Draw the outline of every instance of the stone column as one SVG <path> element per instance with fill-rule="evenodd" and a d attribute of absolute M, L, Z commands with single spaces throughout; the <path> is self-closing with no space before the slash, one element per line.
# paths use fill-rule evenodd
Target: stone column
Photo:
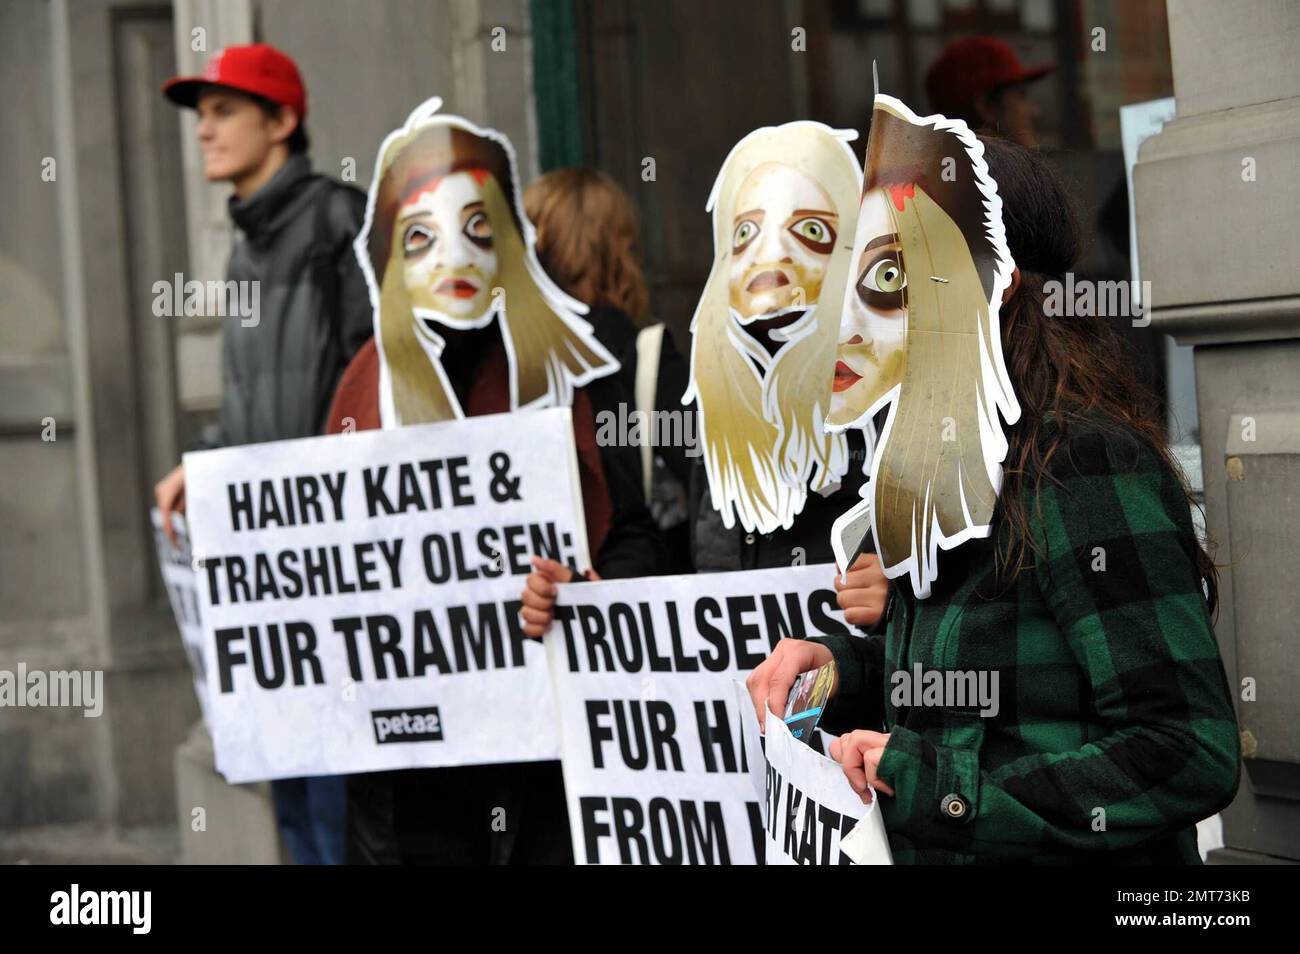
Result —
<path fill-rule="evenodd" d="M 1239 796 L 1223 816 L 1225 846 L 1210 857 L 1216 862 L 1300 862 L 1300 587 L 1296 583 L 1296 550 L 1300 542 L 1300 241 L 1295 224 L 1300 202 L 1300 64 L 1300 5 L 1280 0 L 1246 0 L 1229 4 L 1201 0 L 1169 0 L 1168 8 L 1177 118 L 1142 146 L 1134 177 L 1142 279 L 1150 279 L 1155 326 L 1194 348 L 1208 532 L 1218 544 L 1221 604 L 1216 626 L 1241 722 L 1244 765 Z"/>

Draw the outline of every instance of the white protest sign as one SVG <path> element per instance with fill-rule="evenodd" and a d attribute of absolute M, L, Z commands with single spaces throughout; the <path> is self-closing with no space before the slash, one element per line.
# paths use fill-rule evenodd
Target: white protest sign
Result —
<path fill-rule="evenodd" d="M 764 724 L 765 794 L 763 816 L 766 827 L 765 858 L 768 865 L 893 864 L 878 802 L 865 805 L 849 784 L 840 765 L 793 737 L 783 720 L 768 711 Z M 758 722 L 751 705 L 744 721 L 747 737 L 758 736 Z"/>
<path fill-rule="evenodd" d="M 555 686 L 566 792 L 577 863 L 656 863 L 753 864 L 763 854 L 762 802 L 751 781 L 734 684 L 765 658 L 780 638 L 846 632 L 833 587 L 835 568 L 830 564 L 753 571 L 572 584 L 561 587 L 555 622 L 545 638 Z"/>
<path fill-rule="evenodd" d="M 154 507 L 151 516 L 160 570 L 191 670 L 196 694 L 204 720 L 208 721 L 208 701 L 203 649 L 204 642 L 197 577 L 194 566 L 187 524 L 182 514 L 172 514 L 172 522 L 177 544 L 172 544 L 162 529 L 161 512 Z"/>
<path fill-rule="evenodd" d="M 205 657 L 217 767 L 231 782 L 388 769 L 554 759 L 558 746 L 543 649 L 522 634 L 518 599 L 534 553 L 586 569 L 588 557 L 569 408 L 561 408 L 199 452 L 185 455 L 191 534 L 200 567 Z"/>

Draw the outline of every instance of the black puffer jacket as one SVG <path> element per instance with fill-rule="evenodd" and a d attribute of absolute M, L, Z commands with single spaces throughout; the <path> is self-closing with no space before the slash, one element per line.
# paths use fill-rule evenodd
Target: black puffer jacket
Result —
<path fill-rule="evenodd" d="M 713 503 L 703 462 L 696 463 L 691 483 L 691 541 L 696 572 L 722 572 L 835 562 L 831 544 L 832 522 L 860 501 L 860 489 L 865 479 L 863 471 L 863 439 L 860 431 L 849 431 L 848 436 L 850 464 L 838 488 L 828 495 L 809 493 L 806 503 L 790 529 L 779 529 L 770 533 L 747 533 L 737 522 L 728 530 Z"/>
<path fill-rule="evenodd" d="M 362 192 L 311 171 L 307 156 L 295 153 L 262 189 L 247 199 L 230 198 L 229 213 L 242 234 L 234 247 L 226 277 L 233 282 L 257 282 L 256 300 L 258 307 L 254 319 L 227 318 L 223 332 L 223 395 L 218 431 L 204 435 L 202 447 L 227 446 L 312 436 L 322 432 L 325 415 L 343 369 L 372 333 L 372 315 L 367 286 L 351 246 L 364 216 L 365 196 Z"/>

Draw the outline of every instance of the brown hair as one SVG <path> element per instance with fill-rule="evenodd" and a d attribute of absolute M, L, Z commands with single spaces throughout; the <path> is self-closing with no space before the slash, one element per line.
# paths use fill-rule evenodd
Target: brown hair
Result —
<path fill-rule="evenodd" d="M 981 136 L 990 173 L 998 184 L 1008 245 L 1020 271 L 1020 286 L 1001 309 L 1004 358 L 1023 412 L 1011 431 L 999 506 L 1006 529 L 997 556 L 1003 580 L 1013 580 L 1039 550 L 1031 534 L 1031 516 L 1026 503 L 1036 499 L 1054 456 L 1066 445 L 1072 424 L 1132 435 L 1147 445 L 1178 478 L 1190 506 L 1198 506 L 1170 450 L 1158 399 L 1140 382 L 1111 317 L 1048 318 L 1044 310 L 1044 283 L 1062 277 L 1080 255 L 1080 233 L 1073 203 L 1052 169 L 1035 154 L 1009 141 Z M 1205 546 L 1195 545 L 1196 568 L 1206 587 L 1210 613 L 1215 612 L 1218 600 L 1217 569 Z"/>
<path fill-rule="evenodd" d="M 594 308 L 603 306 L 617 308 L 639 325 L 648 312 L 648 294 L 640 262 L 639 243 L 640 219 L 631 198 L 608 175 L 588 167 L 573 167 L 549 172 L 524 190 L 525 212 L 536 228 L 536 251 L 545 270 L 565 292 Z"/>
<path fill-rule="evenodd" d="M 394 222 L 402 204 L 429 186 L 431 178 L 465 170 L 480 169 L 490 172 L 503 193 L 505 204 L 517 230 L 522 228 L 516 213 L 513 172 L 508 154 L 500 143 L 453 126 L 435 125 L 419 131 L 380 160 L 387 163 L 382 172 L 374 207 L 374 220 L 368 238 L 368 250 L 377 281 L 384 275 L 391 249 Z"/>

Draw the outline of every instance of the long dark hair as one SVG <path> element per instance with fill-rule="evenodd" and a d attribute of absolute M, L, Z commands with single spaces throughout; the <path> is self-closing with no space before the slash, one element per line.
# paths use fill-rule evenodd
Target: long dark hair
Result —
<path fill-rule="evenodd" d="M 1062 279 L 1080 255 L 1081 240 L 1076 207 L 1058 177 L 1040 156 L 1008 140 L 981 136 L 989 169 L 1000 190 L 1008 244 L 1020 272 L 1020 286 L 1000 311 L 1004 356 L 1023 413 L 1011 430 L 999 505 L 1003 527 L 997 554 L 999 578 L 1010 582 L 1041 553 L 1031 533 L 1031 506 L 1037 507 L 1043 479 L 1053 480 L 1048 465 L 1067 442 L 1071 425 L 1085 424 L 1135 436 L 1151 448 L 1179 479 L 1190 507 L 1197 504 L 1170 450 L 1158 399 L 1138 378 L 1111 316 L 1048 317 L 1044 311 L 1045 282 Z M 1195 546 L 1196 570 L 1206 585 L 1209 611 L 1214 614 L 1218 601 L 1217 570 L 1209 553 L 1198 541 Z"/>

